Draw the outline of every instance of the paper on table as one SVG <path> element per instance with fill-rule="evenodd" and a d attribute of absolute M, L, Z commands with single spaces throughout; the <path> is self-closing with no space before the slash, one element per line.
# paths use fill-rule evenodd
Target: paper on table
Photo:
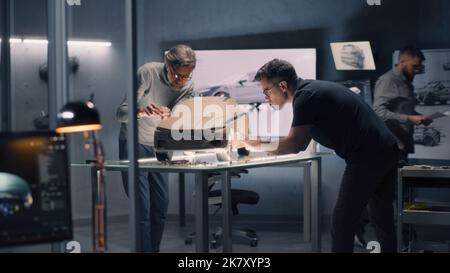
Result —
<path fill-rule="evenodd" d="M 443 113 L 439 112 L 435 112 L 434 114 L 427 116 L 427 118 L 432 120 L 437 119 L 443 117 L 450 116 L 450 111 L 448 111 Z"/>
<path fill-rule="evenodd" d="M 193 153 L 187 152 L 183 155 L 179 155 L 173 156 L 171 162 L 180 162 L 185 161 L 189 163 L 194 165 L 197 164 L 213 164 L 218 162 L 217 154 L 213 153 Z"/>

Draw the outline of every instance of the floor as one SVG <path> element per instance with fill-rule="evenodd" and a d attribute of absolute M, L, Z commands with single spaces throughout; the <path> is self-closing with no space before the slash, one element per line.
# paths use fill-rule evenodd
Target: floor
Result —
<path fill-rule="evenodd" d="M 257 247 L 251 247 L 249 243 L 241 240 L 236 240 L 233 244 L 233 252 L 240 253 L 310 253 L 310 245 L 303 242 L 303 235 L 300 224 L 277 222 L 254 222 L 245 224 L 245 228 L 253 229 L 258 233 L 259 241 Z M 186 227 L 180 227 L 178 221 L 167 221 L 165 230 L 161 245 L 161 253 L 190 253 L 195 252 L 195 244 L 189 245 L 185 245 L 185 240 L 188 234 L 192 233 L 194 229 L 193 223 L 188 223 Z M 113 253 L 126 253 L 130 251 L 129 246 L 128 225 L 125 221 L 124 222 L 110 223 L 108 227 L 108 252 Z M 83 252 L 92 252 L 92 245 L 91 228 L 88 226 L 79 226 L 74 229 L 75 235 L 74 239 L 80 243 Z M 322 252 L 330 252 L 330 236 L 328 232 L 322 234 Z M 366 252 L 363 248 L 356 247 L 354 252 Z M 210 231 L 216 228 L 219 224 L 211 224 Z M 222 252 L 221 247 L 210 252 Z M 239 228 L 239 222 L 235 225 Z"/>
<path fill-rule="evenodd" d="M 259 242 L 257 247 L 251 247 L 248 242 L 237 241 L 233 243 L 233 252 L 240 253 L 310 253 L 310 245 L 303 242 L 303 235 L 301 231 L 301 224 L 296 222 L 268 220 L 248 220 L 244 218 L 243 220 L 233 222 L 235 227 L 243 227 L 256 230 L 259 237 Z M 177 219 L 170 219 L 166 222 L 166 226 L 161 246 L 161 253 L 191 253 L 195 252 L 195 245 L 186 245 L 185 240 L 188 234 L 192 233 L 194 229 L 192 220 L 188 220 L 187 227 L 180 227 Z M 429 252 L 450 253 L 450 228 L 446 227 L 426 227 L 418 227 L 415 234 L 424 241 L 416 245 L 414 252 Z M 130 253 L 129 238 L 129 227 L 126 220 L 116 220 L 108 222 L 108 253 Z M 92 230 L 89 221 L 86 223 L 77 223 L 74 228 L 74 240 L 78 242 L 80 246 L 81 253 L 88 253 L 92 252 Z M 19 247 L 12 247 L 0 249 L 0 253 L 45 253 L 54 252 L 54 251 L 48 243 L 43 245 L 39 245 Z M 322 237 L 322 253 L 329 253 L 331 248 L 329 228 L 324 227 Z M 366 235 L 366 241 L 376 240 L 372 229 L 369 225 Z M 221 223 L 218 221 L 211 221 L 210 230 L 214 230 Z M 365 249 L 355 246 L 355 253 L 368 253 Z M 65 252 L 63 244 L 57 244 L 60 249 L 55 251 L 58 252 Z M 222 248 L 211 250 L 211 253 L 222 253 Z"/>

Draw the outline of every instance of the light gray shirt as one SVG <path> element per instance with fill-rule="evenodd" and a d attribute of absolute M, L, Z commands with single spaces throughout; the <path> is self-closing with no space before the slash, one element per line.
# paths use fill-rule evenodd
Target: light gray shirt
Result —
<path fill-rule="evenodd" d="M 413 137 L 414 131 L 414 125 L 408 121 L 408 115 L 416 115 L 415 107 L 417 103 L 414 94 L 414 87 L 410 81 L 401 73 L 395 69 L 393 69 L 380 77 L 375 86 L 374 99 L 374 109 L 377 114 L 388 126 L 397 139 L 398 145 L 401 150 L 407 153 L 414 153 L 414 141 Z"/>
<path fill-rule="evenodd" d="M 388 72 L 379 78 L 375 86 L 374 97 L 374 109 L 378 116 L 382 118 L 385 121 L 393 119 L 402 122 L 408 123 L 407 116 L 415 114 L 415 110 L 416 102 L 414 94 L 414 87 L 410 81 L 401 73 L 394 69 Z M 396 106 L 392 104 L 396 102 L 402 102 L 403 114 L 395 110 Z"/>
<path fill-rule="evenodd" d="M 182 89 L 178 91 L 171 88 L 165 69 L 164 63 L 151 62 L 144 65 L 139 68 L 138 73 L 139 87 L 137 91 L 137 105 L 138 109 L 143 109 L 153 103 L 157 106 L 168 106 L 181 97 L 186 98 L 192 95 L 193 85 L 192 81 L 188 82 Z M 153 146 L 154 142 L 154 133 L 161 120 L 159 117 L 144 117 L 139 119 L 138 120 L 138 140 L 140 144 Z M 117 120 L 121 123 L 119 138 L 123 140 L 127 138 L 128 105 L 126 97 L 118 109 L 116 115 Z"/>

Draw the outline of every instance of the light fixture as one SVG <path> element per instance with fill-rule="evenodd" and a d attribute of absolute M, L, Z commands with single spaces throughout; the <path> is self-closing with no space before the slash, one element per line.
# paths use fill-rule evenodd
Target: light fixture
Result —
<path fill-rule="evenodd" d="M 10 44 L 15 44 L 22 43 L 22 39 L 16 38 L 10 38 L 9 40 Z"/>
<path fill-rule="evenodd" d="M 104 175 L 105 171 L 104 166 L 104 156 L 103 147 L 97 133 L 102 127 L 99 114 L 94 105 L 91 101 L 86 103 L 82 102 L 72 102 L 67 104 L 59 111 L 57 116 L 58 120 L 56 132 L 61 134 L 74 133 L 81 133 L 81 132 L 90 136 L 92 140 L 92 147 L 94 151 L 96 172 L 97 176 L 97 184 L 92 196 L 93 231 L 93 250 L 97 253 L 102 253 L 106 251 L 106 200 Z"/>
<path fill-rule="evenodd" d="M 102 129 L 102 126 L 100 120 L 99 115 L 97 111 L 91 102 L 86 103 L 80 102 L 73 102 L 67 104 L 62 108 L 58 114 L 58 124 L 56 132 L 61 134 L 66 133 L 83 132 L 96 131 Z"/>
<path fill-rule="evenodd" d="M 108 41 L 80 40 L 71 40 L 67 41 L 67 46 L 77 46 L 96 47 L 111 47 L 112 43 Z M 48 40 L 46 39 L 33 39 L 27 38 L 23 39 L 19 38 L 12 38 L 9 40 L 11 44 L 20 44 L 18 43 L 29 44 L 48 45 Z M 1 43 L 1 38 L 0 41 Z"/>
<path fill-rule="evenodd" d="M 23 42 L 25 44 L 38 44 L 47 45 L 48 43 L 48 41 L 47 40 L 37 39 L 24 39 Z"/>
<path fill-rule="evenodd" d="M 93 41 L 87 41 L 75 40 L 71 40 L 67 42 L 69 46 L 81 46 L 100 47 L 111 47 L 112 45 L 112 43 L 111 42 Z"/>

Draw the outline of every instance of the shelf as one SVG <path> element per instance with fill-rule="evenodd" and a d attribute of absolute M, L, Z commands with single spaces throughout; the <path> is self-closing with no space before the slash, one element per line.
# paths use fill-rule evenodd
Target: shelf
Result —
<path fill-rule="evenodd" d="M 402 217 L 402 223 L 407 224 L 430 225 L 450 225 L 450 212 L 435 211 L 423 210 L 404 210 Z"/>
<path fill-rule="evenodd" d="M 403 178 L 445 178 L 449 179 L 450 177 L 450 170 L 448 169 L 429 169 L 409 168 L 405 169 L 405 168 L 399 171 Z"/>

